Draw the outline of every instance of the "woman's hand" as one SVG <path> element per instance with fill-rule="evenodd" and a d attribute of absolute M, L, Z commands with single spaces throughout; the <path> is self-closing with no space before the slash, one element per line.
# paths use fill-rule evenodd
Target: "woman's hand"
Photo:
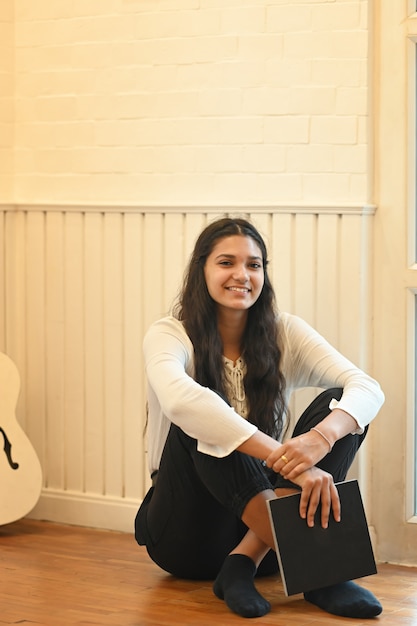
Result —
<path fill-rule="evenodd" d="M 296 482 L 296 478 L 305 471 L 315 466 L 329 451 L 329 446 L 325 439 L 313 430 L 289 440 L 278 449 L 274 450 L 266 459 L 266 465 L 292 482 Z"/>
<path fill-rule="evenodd" d="M 307 521 L 308 527 L 313 527 L 315 514 L 320 503 L 321 506 L 321 527 L 327 528 L 330 515 L 332 511 L 334 519 L 338 522 L 341 518 L 341 510 L 339 497 L 337 489 L 334 483 L 332 475 L 318 468 L 313 467 L 299 475 L 293 482 L 302 488 L 300 503 L 300 516 Z"/>
<path fill-rule="evenodd" d="M 329 452 L 328 442 L 315 431 L 309 431 L 288 441 L 269 455 L 266 460 L 267 466 L 302 488 L 300 504 L 300 516 L 307 521 L 308 526 L 314 526 L 314 514 L 321 503 L 321 524 L 323 528 L 327 528 L 331 509 L 335 521 L 340 521 L 340 503 L 338 494 L 332 475 L 314 466 Z"/>
<path fill-rule="evenodd" d="M 265 459 L 267 466 L 284 475 L 282 469 L 291 463 L 290 471 L 284 476 L 301 488 L 300 512 L 301 518 L 306 519 L 309 526 L 314 526 L 314 518 L 317 508 L 321 503 L 321 524 L 323 528 L 327 528 L 331 509 L 335 521 L 340 521 L 340 503 L 337 489 L 334 484 L 332 475 L 314 466 L 314 463 L 323 458 L 328 451 L 328 446 L 319 434 L 313 431 L 292 439 L 284 444 L 280 444 L 264 433 L 258 431 L 236 449 L 241 452 L 259 459 Z"/>

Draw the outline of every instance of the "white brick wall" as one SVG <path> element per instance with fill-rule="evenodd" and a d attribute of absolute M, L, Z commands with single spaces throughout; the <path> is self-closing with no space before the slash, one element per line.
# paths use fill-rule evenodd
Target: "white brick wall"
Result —
<path fill-rule="evenodd" d="M 14 127 L 14 103 L 13 99 L 14 91 L 14 41 L 13 18 L 13 0 L 3 0 L 0 4 L 0 202 L 11 202 L 13 194 L 13 157 Z"/>
<path fill-rule="evenodd" d="M 228 202 L 367 202 L 367 0 L 79 0 L 68 3 L 45 0 L 15 0 L 16 63 L 16 135 L 15 200 L 23 202 L 132 202 L 214 204 Z"/>

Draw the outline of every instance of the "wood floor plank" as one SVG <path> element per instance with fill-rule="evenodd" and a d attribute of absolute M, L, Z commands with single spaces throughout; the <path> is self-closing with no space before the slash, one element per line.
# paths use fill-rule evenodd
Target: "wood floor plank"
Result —
<path fill-rule="evenodd" d="M 139 547 L 129 534 L 88 529 L 26 519 L 0 528 L 0 625 L 21 624 L 44 626 L 171 626 L 230 626 L 247 623 L 245 619 L 232 614 L 223 603 L 212 594 L 211 581 L 182 581 L 169 576 L 150 561 L 144 548 Z M 358 581 L 377 595 L 384 607 L 384 613 L 374 621 L 382 626 L 417 626 L 417 569 L 386 565 L 378 565 L 379 574 Z M 360 626 L 369 625 L 369 620 L 350 620 L 329 615 L 304 601 L 301 595 L 286 598 L 278 577 L 274 576 L 257 580 L 257 588 L 271 602 L 272 611 L 264 617 L 249 620 L 255 626 L 341 626 L 350 623 Z"/>

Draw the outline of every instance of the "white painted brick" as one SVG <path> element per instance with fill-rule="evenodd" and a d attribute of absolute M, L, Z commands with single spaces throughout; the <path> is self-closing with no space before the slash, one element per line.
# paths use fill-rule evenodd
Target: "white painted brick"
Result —
<path fill-rule="evenodd" d="M 202 115 L 229 116 L 240 115 L 242 108 L 242 90 L 238 89 L 218 89 L 216 90 L 206 90 L 200 91 L 198 109 L 198 113 Z"/>
<path fill-rule="evenodd" d="M 188 119 L 151 119 L 128 122 L 95 122 L 95 129 L 97 145 L 169 145 L 222 144 L 261 143 L 263 131 L 261 119 L 253 118 L 203 118 L 197 117 Z"/>
<path fill-rule="evenodd" d="M 367 116 L 363 115 L 357 118 L 358 130 L 358 138 L 357 142 L 360 144 L 365 144 L 367 143 L 369 138 L 368 134 L 369 130 L 368 125 L 369 121 Z"/>
<path fill-rule="evenodd" d="M 336 2 L 324 4 L 318 3 L 311 7 L 312 19 L 311 23 L 313 30 L 324 31 L 332 31 L 336 30 L 340 31 L 355 30 L 361 27 L 361 6 L 365 3 L 357 1 L 346 3 Z"/>
<path fill-rule="evenodd" d="M 76 44 L 100 42 L 116 42 L 120 41 L 133 40 L 136 36 L 135 22 L 130 15 L 105 15 L 100 11 L 96 15 L 92 14 L 85 17 L 57 21 L 57 30 L 61 43 L 71 43 Z"/>
<path fill-rule="evenodd" d="M 139 162 L 140 166 L 134 169 L 142 171 L 147 171 L 165 173 L 170 173 L 202 171 L 213 171 L 199 167 L 200 162 L 198 154 L 199 147 L 195 146 L 159 146 L 161 147 L 151 149 L 147 148 L 143 153 L 143 158 Z M 130 161 L 134 167 L 137 161 Z M 143 168 L 140 164 L 143 163 Z"/>
<path fill-rule="evenodd" d="M 15 202 L 22 203 L 29 201 L 34 203 L 41 202 L 51 203 L 55 202 L 60 203 L 82 203 L 86 201 L 93 201 L 94 199 L 89 192 L 89 188 L 91 184 L 90 175 L 82 176 L 75 173 L 52 176 L 40 175 L 37 171 L 35 174 L 31 173 L 15 173 Z M 105 197 L 101 195 L 96 197 Z"/>
<path fill-rule="evenodd" d="M 358 58 L 365 59 L 367 58 L 368 50 L 368 33 L 365 31 L 342 31 L 334 32 L 327 33 L 330 47 L 330 55 L 340 59 Z"/>
<path fill-rule="evenodd" d="M 198 108 L 199 96 L 197 92 L 144 92 L 139 94 L 93 95 L 78 96 L 77 101 L 78 118 L 82 119 L 101 120 L 135 120 L 150 117 L 188 117 L 196 114 Z"/>
<path fill-rule="evenodd" d="M 154 64 L 167 64 L 171 65 L 187 63 L 187 64 L 194 63 L 214 62 L 236 57 L 237 43 L 237 37 L 224 36 L 222 37 L 211 37 L 191 38 L 167 39 L 162 41 L 154 40 L 139 41 L 132 44 L 128 44 L 128 56 L 131 62 L 135 58 L 137 63 Z M 120 58 L 120 45 L 113 52 L 113 57 L 116 63 Z"/>
<path fill-rule="evenodd" d="M 11 150 L 7 150 L 0 149 L 0 157 L 4 164 L 0 171 L 0 197 L 2 203 L 10 203 L 14 202 L 14 191 L 13 160 L 13 156 Z"/>
<path fill-rule="evenodd" d="M 288 89 L 282 88 L 276 88 L 258 87 L 260 88 L 246 89 L 243 95 L 243 105 L 242 110 L 244 114 L 253 115 L 271 115 L 288 114 L 290 110 L 289 93 Z"/>
<path fill-rule="evenodd" d="M 0 120 L 4 122 L 12 123 L 14 120 L 14 101 L 12 97 L 0 97 Z"/>
<path fill-rule="evenodd" d="M 267 13 L 267 31 L 280 33 L 287 32 L 307 31 L 311 29 L 312 21 L 312 7 L 302 4 L 286 4 L 282 6 L 268 6 Z"/>
<path fill-rule="evenodd" d="M 360 59 L 348 59 L 330 58 L 328 59 L 313 60 L 311 64 L 311 80 L 314 85 L 328 85 L 348 87 L 359 87 L 362 83 L 362 73 L 363 61 Z"/>
<path fill-rule="evenodd" d="M 15 26 L 16 47 L 28 47 L 56 45 L 63 45 L 77 41 L 75 26 L 72 20 L 56 19 L 52 29 L 50 20 L 17 20 Z"/>
<path fill-rule="evenodd" d="M 25 97 L 26 98 L 16 98 L 14 103 L 15 107 L 15 118 L 17 124 L 28 123 L 32 123 L 36 121 L 34 106 L 34 99 L 29 98 Z"/>
<path fill-rule="evenodd" d="M 16 148 L 14 151 L 14 166 L 17 172 L 21 171 L 24 172 L 36 172 L 36 162 L 35 153 L 33 150 L 25 148 Z"/>
<path fill-rule="evenodd" d="M 311 131 L 310 138 L 312 143 L 347 144 L 354 144 L 358 142 L 357 119 L 355 116 L 313 116 L 311 120 Z"/>
<path fill-rule="evenodd" d="M 155 11 L 158 7 L 158 0 L 115 0 L 115 6 L 114 11 L 117 13 L 130 14 L 131 16 L 137 14 L 151 12 Z"/>
<path fill-rule="evenodd" d="M 14 8 L 15 2 L 12 0 L 4 0 L 0 4 L 0 21 L 5 22 L 9 22 L 10 24 L 13 22 L 14 16 L 15 6 Z"/>
<path fill-rule="evenodd" d="M 60 96 L 89 93 L 93 90 L 97 89 L 99 82 L 97 72 L 89 69 L 83 70 L 74 70 L 68 69 L 63 71 L 27 72 L 20 72 L 16 77 L 16 92 L 22 97 L 39 97 L 51 95 Z"/>
<path fill-rule="evenodd" d="M 336 89 L 329 87 L 294 87 L 289 90 L 289 109 L 292 114 L 328 115 L 335 113 L 336 101 Z"/>
<path fill-rule="evenodd" d="M 265 67 L 262 61 L 256 62 L 229 60 L 214 64 L 198 64 L 182 65 L 172 69 L 172 72 L 176 72 L 176 88 L 186 90 L 192 88 L 200 87 L 203 89 L 209 89 L 216 88 L 220 90 L 228 88 L 242 88 L 264 85 L 265 81 Z"/>
<path fill-rule="evenodd" d="M 180 90 L 185 90 L 199 88 L 206 88 L 215 85 L 224 86 L 225 82 L 218 80 L 219 68 L 215 63 L 193 63 L 174 66 L 169 66 L 168 69 L 172 77 L 174 83 L 171 87 L 172 89 L 176 88 Z M 155 69 L 166 69 L 168 66 L 155 66 Z"/>
<path fill-rule="evenodd" d="M 75 160 L 72 149 L 60 150 L 55 149 L 43 150 L 37 150 L 36 161 L 36 169 L 41 174 L 66 174 L 75 172 L 82 173 L 82 169 Z"/>
<path fill-rule="evenodd" d="M 194 167 L 197 172 L 222 172 L 226 173 L 235 172 L 242 172 L 244 169 L 244 148 L 241 146 L 233 145 L 231 146 L 196 146 L 193 148 L 194 162 Z"/>
<path fill-rule="evenodd" d="M 243 59 L 248 61 L 261 60 L 265 61 L 281 57 L 283 53 L 283 37 L 279 34 L 263 34 L 261 35 L 242 35 L 239 37 L 238 48 L 238 58 Z"/>
<path fill-rule="evenodd" d="M 52 122 L 65 120 L 72 121 L 77 120 L 77 101 L 75 96 L 65 96 L 59 97 L 52 96 L 48 97 L 37 98 L 33 104 L 33 115 L 35 120 L 42 122 Z"/>
<path fill-rule="evenodd" d="M 347 174 L 320 173 L 314 174 L 303 174 L 302 178 L 303 196 L 307 198 L 312 202 L 330 202 L 334 201 L 339 202 L 344 201 L 353 200 L 350 196 L 350 176 Z"/>
<path fill-rule="evenodd" d="M 94 128 L 93 123 L 81 121 L 81 122 L 72 123 L 66 122 L 45 124 L 41 123 L 24 123 L 16 125 L 15 135 L 15 139 L 17 147 L 29 147 L 36 150 L 41 148 L 54 147 L 89 146 L 94 146 Z"/>
<path fill-rule="evenodd" d="M 310 116 L 305 116 L 286 115 L 284 116 L 274 116 L 266 117 L 264 124 L 264 139 L 265 143 L 271 143 L 287 145 L 296 144 L 307 144 L 309 140 L 310 128 Z"/>
<path fill-rule="evenodd" d="M 13 146 L 14 134 L 14 128 L 11 122 L 7 123 L 0 115 L 0 147 L 5 148 L 10 148 Z M 3 163 L 0 159 L 0 170 L 3 169 Z"/>
<path fill-rule="evenodd" d="M 69 47 L 70 51 L 70 65 L 72 69 L 78 68 L 82 69 L 86 67 L 95 69 L 108 67 L 114 64 L 115 50 L 108 42 L 90 42 L 88 43 L 82 43 L 71 46 L 64 47 L 64 50 Z M 66 58 L 64 58 L 64 62 L 66 62 Z"/>
<path fill-rule="evenodd" d="M 266 8 L 263 6 L 255 6 L 247 7 L 241 6 L 237 8 L 224 8 L 221 13 L 221 31 L 224 33 L 261 33 L 265 32 L 266 20 Z"/>
<path fill-rule="evenodd" d="M 315 42 L 316 39 L 323 43 L 323 37 L 308 31 L 304 32 L 286 32 L 282 35 L 283 41 L 283 51 L 281 56 L 285 59 L 309 59 L 311 62 L 315 57 L 313 51 L 317 45 Z M 328 54 L 318 54 L 319 58 L 326 58 Z"/>
<path fill-rule="evenodd" d="M 110 174 L 119 173 L 133 173 L 138 171 L 151 173 L 158 170 L 158 164 L 152 148 L 122 147 L 115 147 L 107 148 L 101 147 L 94 150 L 88 149 L 78 149 L 72 151 L 74 159 L 77 165 L 77 170 L 81 173 L 106 173 Z"/>
<path fill-rule="evenodd" d="M 117 0 L 71 0 L 71 2 L 67 2 L 60 0 L 56 0 L 52 2 L 48 0 L 40 0 L 35 3 L 30 0 L 20 0 L 15 3 L 15 16 L 17 20 L 54 20 L 71 18 L 83 16 L 92 16 L 110 14 L 115 14 L 118 4 Z"/>
<path fill-rule="evenodd" d="M 265 6 L 265 0 L 200 0 L 199 4 L 200 4 L 201 9 L 213 8 L 217 7 L 222 8 L 233 7 L 240 8 L 244 7 Z"/>
<path fill-rule="evenodd" d="M 210 35 L 220 34 L 221 30 L 221 14 L 219 10 L 196 11 L 197 10 L 160 12 L 162 11 L 139 14 L 134 18 L 135 39 L 158 39 L 165 38 L 198 37 Z"/>
<path fill-rule="evenodd" d="M 262 144 L 248 147 L 244 149 L 243 158 L 243 169 L 248 172 L 271 173 L 284 172 L 286 164 L 286 150 L 285 146 L 281 145 Z"/>
<path fill-rule="evenodd" d="M 29 200 L 135 202 L 291 202 L 360 199 L 366 195 L 367 89 L 367 0 L 148 0 L 74 0 L 70 2 L 21 0 L 16 5 L 16 129 L 16 195 Z M 9 36 L 0 21 L 0 42 Z M 1 42 L 0 69 L 5 58 Z M 6 129 L 2 141 L 7 144 L 9 135 Z M 5 113 L 0 104 L 0 124 Z"/>
<path fill-rule="evenodd" d="M 369 28 L 369 9 L 370 3 L 368 2 L 361 2 L 360 5 L 360 14 L 359 27 L 366 30 Z"/>
<path fill-rule="evenodd" d="M 367 31 L 341 31 L 311 32 L 307 31 L 305 32 L 288 32 L 283 35 L 284 41 L 284 55 L 293 58 L 310 58 L 311 60 L 324 59 L 365 59 L 367 56 Z"/>
<path fill-rule="evenodd" d="M 366 171 L 367 163 L 367 146 L 362 144 L 361 145 L 347 146 L 341 146 L 335 147 L 334 160 L 334 171 L 337 172 L 363 173 Z"/>
<path fill-rule="evenodd" d="M 20 72 L 44 71 L 50 70 L 55 71 L 62 71 L 62 69 L 73 69 L 74 63 L 74 47 L 69 46 L 59 46 L 16 48 L 16 66 Z M 87 57 L 84 61 L 87 65 L 89 61 Z M 109 55 L 108 45 L 107 47 L 107 54 Z"/>
<path fill-rule="evenodd" d="M 84 89 L 84 83 L 80 84 L 84 93 L 97 94 L 134 94 L 149 91 L 150 93 L 164 91 L 173 91 L 177 89 L 181 89 L 177 76 L 180 68 L 174 65 L 165 66 L 155 65 L 124 65 L 118 66 L 116 65 L 96 71 L 90 75 L 90 88 Z M 80 76 L 83 76 L 84 71 L 79 71 Z M 78 72 L 74 72 L 75 77 Z"/>
<path fill-rule="evenodd" d="M 299 202 L 303 200 L 302 177 L 299 173 L 278 173 L 276 174 L 258 174 L 257 179 L 256 196 L 252 199 L 260 203 L 284 203 Z"/>
<path fill-rule="evenodd" d="M 265 82 L 268 86 L 272 85 L 276 87 L 289 87 L 293 85 L 306 85 L 311 83 L 312 77 L 312 64 L 310 59 L 294 59 L 282 58 L 270 60 L 266 62 L 266 73 Z"/>
<path fill-rule="evenodd" d="M 242 174 L 216 174 L 214 178 L 214 183 L 213 196 L 217 202 L 222 201 L 226 203 L 236 201 L 234 202 L 242 203 L 254 201 L 256 197 L 257 183 L 257 176 L 249 173 Z"/>
<path fill-rule="evenodd" d="M 2 51 L 2 57 L 0 60 L 0 67 L 2 68 L 7 67 L 10 61 L 13 57 L 13 49 L 15 37 L 14 36 L 14 30 L 11 22 L 0 21 L 0 48 Z"/>
<path fill-rule="evenodd" d="M 159 10 L 166 10 L 171 12 L 186 9 L 200 9 L 200 0 L 158 0 L 157 5 Z M 152 0 L 151 3 L 152 6 Z"/>
<path fill-rule="evenodd" d="M 365 173 L 351 173 L 350 177 L 349 198 L 350 196 L 351 201 L 360 202 L 366 202 L 369 196 L 368 189 L 368 175 Z"/>
<path fill-rule="evenodd" d="M 334 112 L 339 115 L 358 115 L 362 116 L 367 114 L 368 99 L 368 90 L 365 88 L 337 88 L 336 101 Z"/>
<path fill-rule="evenodd" d="M 287 151 L 287 172 L 309 173 L 314 172 L 332 172 L 334 165 L 334 146 L 324 145 L 310 145 L 288 146 Z"/>
<path fill-rule="evenodd" d="M 166 175 L 155 174 L 146 187 L 143 180 L 143 187 L 136 189 L 136 197 L 143 201 L 154 202 L 155 198 L 159 198 L 161 203 L 172 204 L 183 202 L 189 203 L 196 202 L 196 198 L 200 204 L 210 204 L 216 202 L 213 185 L 214 187 L 215 174 L 198 173 L 188 174 L 176 173 L 178 174 Z"/>
<path fill-rule="evenodd" d="M 4 176 L 7 174 L 12 174 L 13 170 L 13 153 L 12 149 L 8 146 L 4 147 L 0 145 L 0 158 L 1 162 L 0 177 L 3 175 Z M 0 197 L 1 199 L 0 201 L 4 201 L 1 195 Z"/>
<path fill-rule="evenodd" d="M 0 97 L 7 97 L 11 98 L 13 97 L 15 82 L 14 75 L 12 70 L 13 66 L 13 57 L 11 56 L 6 60 L 6 54 L 4 54 L 1 62 L 2 64 L 2 69 L 0 69 Z"/>

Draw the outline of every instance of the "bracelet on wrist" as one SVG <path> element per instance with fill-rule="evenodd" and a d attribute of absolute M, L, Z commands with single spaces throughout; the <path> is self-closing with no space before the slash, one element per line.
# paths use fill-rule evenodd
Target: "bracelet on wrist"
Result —
<path fill-rule="evenodd" d="M 313 427 L 309 430 L 312 430 L 318 433 L 327 443 L 329 447 L 328 453 L 329 451 L 330 453 L 333 447 L 333 446 L 327 436 L 322 433 L 317 427 Z"/>

